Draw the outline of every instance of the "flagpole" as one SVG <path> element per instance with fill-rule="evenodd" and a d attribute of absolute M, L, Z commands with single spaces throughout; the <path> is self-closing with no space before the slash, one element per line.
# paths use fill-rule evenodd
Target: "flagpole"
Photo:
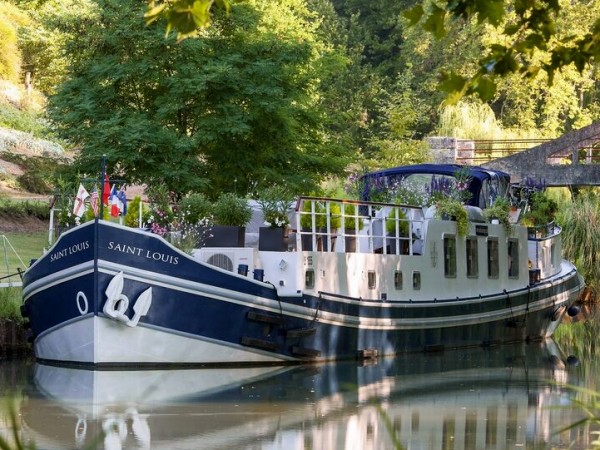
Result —
<path fill-rule="evenodd" d="M 102 158 L 101 178 L 100 182 L 101 188 L 101 192 L 99 198 L 100 206 L 99 213 L 99 217 L 102 218 L 104 217 L 103 213 L 104 205 L 104 183 L 106 176 L 106 163 L 107 155 L 103 153 Z"/>

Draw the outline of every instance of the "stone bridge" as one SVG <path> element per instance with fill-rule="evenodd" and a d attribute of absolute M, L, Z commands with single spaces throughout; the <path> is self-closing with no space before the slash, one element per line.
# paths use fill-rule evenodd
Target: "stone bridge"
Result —
<path fill-rule="evenodd" d="M 484 162 L 479 165 L 485 168 L 501 170 L 511 174 L 511 181 L 518 182 L 530 177 L 539 181 L 544 181 L 547 186 L 600 186 L 600 122 L 596 122 L 588 126 L 566 134 L 556 139 L 542 143 L 529 149 Z M 454 140 L 453 150 L 449 149 L 448 138 L 431 138 L 430 143 L 434 159 L 440 162 L 449 162 L 450 153 L 454 153 L 453 161 L 465 164 L 476 164 L 475 148 L 470 149 L 468 143 L 475 141 Z"/>

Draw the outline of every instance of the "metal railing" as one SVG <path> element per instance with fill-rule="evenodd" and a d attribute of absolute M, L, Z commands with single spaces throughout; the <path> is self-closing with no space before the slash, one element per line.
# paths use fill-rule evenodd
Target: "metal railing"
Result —
<path fill-rule="evenodd" d="M 296 204 L 296 248 L 300 251 L 309 251 L 353 253 L 414 254 L 420 253 L 422 246 L 424 217 L 422 207 L 373 202 L 365 202 L 316 197 L 301 197 Z"/>

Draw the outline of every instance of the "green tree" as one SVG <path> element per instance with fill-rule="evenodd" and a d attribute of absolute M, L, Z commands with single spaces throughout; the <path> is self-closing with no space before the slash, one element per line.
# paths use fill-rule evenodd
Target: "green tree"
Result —
<path fill-rule="evenodd" d="M 477 64 L 477 69 L 474 73 L 463 75 L 456 71 L 444 71 L 440 87 L 449 94 L 448 101 L 455 102 L 465 95 L 475 94 L 483 100 L 490 100 L 495 96 L 498 79 L 516 72 L 526 78 L 532 78 L 543 72 L 547 75 L 547 83 L 552 84 L 555 73 L 572 65 L 581 73 L 592 63 L 596 63 L 600 52 L 600 20 L 595 9 L 595 1 L 588 4 L 579 1 L 574 4 L 579 12 L 578 25 L 575 31 L 572 26 L 560 27 L 564 3 L 557 0 L 538 1 L 532 0 L 505 2 L 501 0 L 443 0 L 439 2 L 423 2 L 406 11 L 405 16 L 414 24 L 421 22 L 422 28 L 438 38 L 444 37 L 448 23 L 457 22 L 469 25 L 474 22 L 500 28 L 501 40 L 489 44 Z M 548 56 L 538 59 L 540 52 Z"/>
<path fill-rule="evenodd" d="M 82 172 L 95 173 L 102 154 L 107 154 L 110 171 L 132 182 L 163 183 L 170 189 L 180 193 L 203 190 L 212 197 L 223 191 L 247 192 L 255 181 L 285 183 L 294 191 L 309 191 L 323 175 L 340 170 L 343 159 L 324 145 L 323 114 L 318 108 L 317 69 L 322 48 L 312 32 L 311 15 L 300 0 L 285 0 L 275 4 L 265 0 L 253 0 L 233 5 L 231 15 L 216 18 L 210 27 L 197 37 L 176 43 L 174 37 L 165 38 L 163 25 L 147 27 L 140 18 L 142 5 L 135 1 L 102 0 L 94 17 L 85 20 L 86 33 L 66 47 L 72 62 L 68 79 L 50 100 L 50 115 L 56 122 L 62 136 L 82 147 L 78 165 Z"/>
<path fill-rule="evenodd" d="M 75 25 L 83 23 L 85 17 L 90 17 L 96 7 L 89 0 L 46 0 L 42 2 L 35 0 L 28 0 L 18 2 L 20 8 L 26 13 L 31 20 L 21 26 L 18 31 L 19 47 L 23 56 L 23 68 L 32 75 L 32 82 L 34 87 L 46 95 L 52 94 L 55 88 L 62 80 L 66 74 L 68 61 L 63 52 L 66 43 L 78 40 L 83 30 Z"/>
<path fill-rule="evenodd" d="M 15 83 L 19 81 L 21 69 L 21 52 L 18 45 L 18 27 L 28 20 L 27 16 L 21 12 L 18 8 L 8 2 L 0 1 L 0 79 L 8 80 Z"/>

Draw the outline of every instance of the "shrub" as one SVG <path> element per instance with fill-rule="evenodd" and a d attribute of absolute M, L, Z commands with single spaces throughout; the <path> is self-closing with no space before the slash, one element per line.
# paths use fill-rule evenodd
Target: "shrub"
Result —
<path fill-rule="evenodd" d="M 215 224 L 221 225 L 240 226 L 245 226 L 250 220 L 252 216 L 252 210 L 251 208 L 246 200 L 232 193 L 223 193 L 217 200 L 214 206 L 214 216 Z"/>
<path fill-rule="evenodd" d="M 127 212 L 124 219 L 124 224 L 129 227 L 136 228 L 142 227 L 148 221 L 149 213 L 149 209 L 142 203 L 142 220 L 140 225 L 139 220 L 139 211 L 141 200 L 141 196 L 137 196 L 127 204 Z"/>

